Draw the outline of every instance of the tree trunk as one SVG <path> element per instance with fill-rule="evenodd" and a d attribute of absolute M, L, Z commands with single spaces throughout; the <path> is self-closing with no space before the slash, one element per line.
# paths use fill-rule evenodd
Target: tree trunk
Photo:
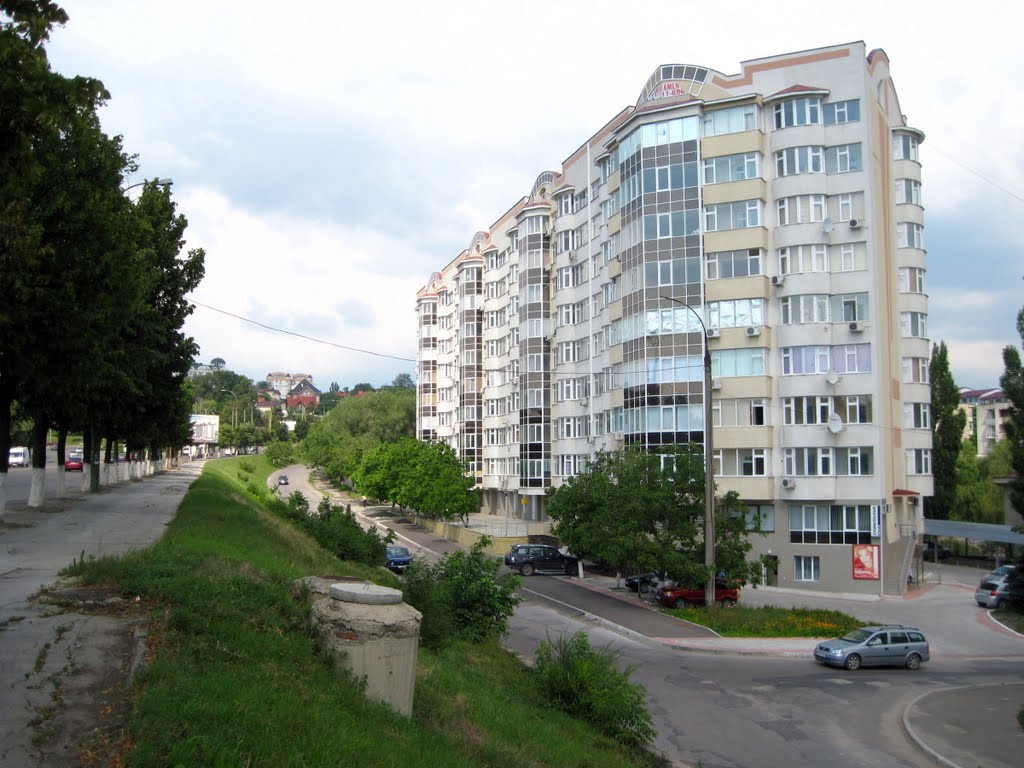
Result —
<path fill-rule="evenodd" d="M 83 429 L 83 465 L 81 483 L 81 491 L 84 493 L 89 491 L 89 484 L 90 468 L 92 460 L 93 448 L 93 436 L 90 428 L 88 426 Z"/>
<path fill-rule="evenodd" d="M 64 498 L 66 494 L 66 473 L 64 468 L 66 456 L 66 443 L 68 431 L 66 427 L 58 426 L 57 435 L 57 463 L 56 498 Z"/>
<path fill-rule="evenodd" d="M 30 443 L 32 472 L 31 485 L 28 501 L 28 508 L 39 508 L 44 505 L 45 489 L 46 439 L 48 433 L 49 421 L 47 416 L 43 413 L 38 412 L 33 414 L 33 424 Z"/>
<path fill-rule="evenodd" d="M 11 446 L 11 411 L 13 403 L 13 389 L 8 383 L 10 378 L 5 371 L 0 373 L 0 524 L 4 521 L 6 510 L 6 481 L 9 468 L 9 453 Z"/>

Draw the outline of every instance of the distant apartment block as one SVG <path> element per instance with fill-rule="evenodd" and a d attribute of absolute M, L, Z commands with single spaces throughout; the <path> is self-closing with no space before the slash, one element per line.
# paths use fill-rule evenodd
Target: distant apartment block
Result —
<path fill-rule="evenodd" d="M 633 445 L 654 451 L 674 443 L 705 443 L 706 429 L 713 429 L 714 474 L 720 492 L 736 490 L 769 534 L 754 538 L 755 553 L 769 556 L 764 583 L 826 591 L 895 594 L 904 588 L 922 518 L 920 497 L 932 494 L 927 273 L 919 148 L 925 135 L 905 121 L 884 53 L 858 42 L 748 61 L 732 76 L 698 65 L 660 65 L 641 88 L 636 104 L 621 110 L 554 169 L 539 172 L 531 190 L 429 278 L 418 294 L 417 434 L 421 440 L 447 442 L 465 459 L 482 492 L 484 512 L 537 521 L 546 520 L 545 491 L 584 469 L 595 452 Z M 854 547 L 875 546 L 876 572 L 854 566 Z M 702 364 L 705 345 L 710 348 L 714 381 L 705 390 Z M 705 398 L 712 400 L 713 424 L 704 424 Z"/>
<path fill-rule="evenodd" d="M 977 390 L 960 389 L 960 408 L 968 413 L 968 417 L 965 429 L 964 440 L 970 440 L 977 434 L 977 456 L 987 456 L 997 442 L 1005 438 L 1004 424 L 1009 417 L 1009 410 L 1012 404 L 1003 390 L 999 389 Z"/>

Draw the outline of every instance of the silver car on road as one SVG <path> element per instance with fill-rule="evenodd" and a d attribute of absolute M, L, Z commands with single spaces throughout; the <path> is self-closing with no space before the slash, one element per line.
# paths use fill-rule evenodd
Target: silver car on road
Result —
<path fill-rule="evenodd" d="M 929 660 L 929 645 L 921 630 L 900 625 L 868 626 L 857 629 L 840 638 L 819 643 L 815 649 L 814 656 L 818 662 L 830 666 L 842 667 L 851 671 L 867 666 L 899 665 L 911 670 L 919 669 L 921 663 Z"/>

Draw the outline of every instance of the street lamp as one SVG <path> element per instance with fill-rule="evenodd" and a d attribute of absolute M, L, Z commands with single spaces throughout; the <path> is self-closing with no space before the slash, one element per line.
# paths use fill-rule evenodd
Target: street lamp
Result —
<path fill-rule="evenodd" d="M 157 178 L 151 181 L 156 185 L 161 186 L 168 187 L 173 185 L 173 180 L 169 178 Z M 151 182 L 145 180 L 140 182 L 134 183 L 122 189 L 123 193 L 131 189 L 150 183 Z"/>
<path fill-rule="evenodd" d="M 701 327 L 704 352 L 704 378 L 705 492 L 705 563 L 708 569 L 708 579 L 705 589 L 705 601 L 707 606 L 713 606 L 715 601 L 715 583 L 716 579 L 715 560 L 714 480 L 713 471 L 712 412 L 711 394 L 712 390 L 712 365 L 708 341 L 707 330 L 702 317 L 695 309 L 680 299 L 662 295 L 661 298 L 684 306 L 696 317 Z"/>
<path fill-rule="evenodd" d="M 222 389 L 218 391 L 230 394 L 234 397 L 233 414 L 233 426 L 237 426 L 237 409 L 239 400 L 241 396 L 230 390 L 226 389 Z"/>

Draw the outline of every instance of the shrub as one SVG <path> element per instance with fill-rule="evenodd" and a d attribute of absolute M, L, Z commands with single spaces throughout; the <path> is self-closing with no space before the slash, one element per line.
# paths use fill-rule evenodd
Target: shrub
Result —
<path fill-rule="evenodd" d="M 384 565 L 386 545 L 394 538 L 390 533 L 387 537 L 381 537 L 375 528 L 364 530 L 350 510 L 336 505 L 320 503 L 316 515 L 305 515 L 301 525 L 317 540 L 320 545 L 340 558 L 369 565 Z"/>
<path fill-rule="evenodd" d="M 418 560 L 405 572 L 404 600 L 422 613 L 421 641 L 426 647 L 440 648 L 457 639 L 479 642 L 506 634 L 509 620 L 521 598 L 515 593 L 521 582 L 515 574 L 497 575 L 501 562 L 483 553 L 487 542 L 483 539 L 475 544 L 469 552 L 459 551 L 446 555 L 433 566 Z"/>
<path fill-rule="evenodd" d="M 570 637 L 544 641 L 538 650 L 534 670 L 542 700 L 585 721 L 623 744 L 639 745 L 652 741 L 655 735 L 651 717 L 646 708 L 646 691 L 644 686 L 628 682 L 633 667 L 620 671 L 616 665 L 618 654 L 608 648 L 592 649 L 585 633 L 580 631 Z"/>

